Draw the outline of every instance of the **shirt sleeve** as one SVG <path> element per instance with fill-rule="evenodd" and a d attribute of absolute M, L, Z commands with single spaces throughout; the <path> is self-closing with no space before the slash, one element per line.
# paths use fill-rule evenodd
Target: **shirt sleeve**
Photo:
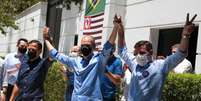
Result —
<path fill-rule="evenodd" d="M 17 79 L 15 84 L 19 87 L 20 85 L 20 80 L 22 79 L 21 76 L 21 72 L 23 67 L 21 66 L 18 73 Z"/>
<path fill-rule="evenodd" d="M 129 53 L 128 52 L 126 47 L 119 47 L 118 52 L 119 55 L 125 62 L 129 67 L 129 68 L 131 71 L 132 73 L 134 69 L 134 66 L 135 68 L 137 64 L 136 64 L 135 60 L 135 56 L 133 54 Z"/>
<path fill-rule="evenodd" d="M 51 66 L 53 62 L 54 61 L 49 60 L 49 58 L 47 56 L 44 61 L 43 66 L 45 69 L 46 70 L 48 70 Z"/>
<path fill-rule="evenodd" d="M 58 52 L 56 49 L 52 49 L 49 54 L 51 58 L 55 59 L 59 61 L 64 64 L 68 65 L 68 67 L 73 68 L 74 68 L 74 64 L 73 66 L 74 62 L 74 59 L 68 56 Z"/>
<path fill-rule="evenodd" d="M 162 69 L 163 74 L 164 73 L 167 73 L 177 66 L 177 65 L 183 61 L 187 55 L 187 53 L 184 53 L 179 50 L 176 52 L 176 53 L 169 56 L 165 59 L 164 65 Z"/>
<path fill-rule="evenodd" d="M 122 62 L 118 57 L 117 60 L 116 60 L 114 65 L 115 71 L 114 75 L 115 74 L 120 75 L 122 78 L 124 73 L 123 70 L 122 66 Z"/>
<path fill-rule="evenodd" d="M 3 78 L 3 87 L 7 87 L 8 85 L 8 81 L 6 69 L 3 67 L 3 75 L 4 73 Z"/>

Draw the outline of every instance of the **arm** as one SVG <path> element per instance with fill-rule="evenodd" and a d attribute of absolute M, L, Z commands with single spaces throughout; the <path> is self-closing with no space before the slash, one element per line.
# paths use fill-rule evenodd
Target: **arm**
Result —
<path fill-rule="evenodd" d="M 48 33 L 49 33 L 49 28 L 47 27 L 46 26 L 43 30 L 43 37 L 48 50 L 50 54 L 50 57 L 59 61 L 64 64 L 66 64 L 70 67 L 73 67 L 72 60 L 72 59 L 65 55 L 60 53 L 55 49 L 51 43 L 52 43 L 51 40 L 51 39 Z"/>
<path fill-rule="evenodd" d="M 133 69 L 132 67 L 135 67 L 136 65 L 135 61 L 134 63 L 135 57 L 133 54 L 128 53 L 126 46 L 125 39 L 125 34 L 124 27 L 122 23 L 121 19 L 121 18 L 117 20 L 119 20 L 119 24 L 118 37 L 118 53 L 120 57 L 124 60 L 129 67 L 129 71 L 130 69 L 132 73 Z"/>
<path fill-rule="evenodd" d="M 110 73 L 112 72 L 108 72 L 104 74 L 112 81 L 112 84 L 113 82 L 116 86 L 120 85 L 121 81 L 121 75 Z"/>
<path fill-rule="evenodd" d="M 12 94 L 10 98 L 10 101 L 15 101 L 15 99 L 19 93 L 20 90 L 18 86 L 15 84 L 13 89 Z"/>
<path fill-rule="evenodd" d="M 189 45 L 189 40 L 190 36 L 194 29 L 194 25 L 193 22 L 197 15 L 193 15 L 195 16 L 189 21 L 189 14 L 187 14 L 186 22 L 184 26 L 184 28 L 181 35 L 182 35 L 182 38 L 181 38 L 179 50 L 183 52 L 187 52 Z"/>
<path fill-rule="evenodd" d="M 1 77 L 2 75 L 1 79 L 2 77 L 2 83 L 1 81 L 2 85 L 1 93 L 0 97 L 0 101 L 5 101 L 6 99 L 7 86 L 8 86 L 7 74 L 8 74 L 4 66 L 4 64 L 3 64 L 1 73 L 2 73 Z"/>
<path fill-rule="evenodd" d="M 124 72 L 123 74 L 122 61 L 119 59 L 121 58 L 116 58 L 116 60 L 111 63 L 113 64 L 109 65 L 113 70 L 112 69 L 113 72 L 108 71 L 106 66 L 105 72 L 106 70 L 105 75 L 111 80 L 109 81 L 113 81 L 111 82 L 117 86 L 120 85 L 121 81 L 121 77 L 122 79 Z"/>
<path fill-rule="evenodd" d="M 43 37 L 46 45 L 48 49 L 48 51 L 50 51 L 55 48 L 53 46 L 51 43 L 51 40 L 49 34 L 49 28 L 48 27 L 44 27 L 43 32 Z"/>
<path fill-rule="evenodd" d="M 118 28 L 119 28 L 117 15 L 115 15 L 113 23 L 114 25 L 112 32 L 110 35 L 108 42 L 109 41 L 113 46 L 115 43 L 115 42 L 117 34 Z"/>
<path fill-rule="evenodd" d="M 163 70 L 166 74 L 167 73 L 174 68 L 180 63 L 184 60 L 187 55 L 188 51 L 189 43 L 189 39 L 192 32 L 193 32 L 194 26 L 193 22 L 197 15 L 193 15 L 195 16 L 189 21 L 189 14 L 187 14 L 186 21 L 185 25 L 184 26 L 183 30 L 181 34 L 182 38 L 181 37 L 180 45 L 178 51 L 174 54 L 170 56 L 165 59 L 165 64 L 167 68 L 163 68 Z"/>
<path fill-rule="evenodd" d="M 111 34 L 110 35 L 109 39 L 108 40 L 104 45 L 102 52 L 101 50 L 102 58 L 101 60 L 104 60 L 102 61 L 103 67 L 105 65 L 109 57 L 111 52 L 114 47 L 113 47 L 115 44 L 115 42 L 118 30 L 119 26 L 118 23 L 118 19 L 116 15 L 115 16 L 113 22 L 114 26 Z"/>
<path fill-rule="evenodd" d="M 119 27 L 120 25 L 118 32 L 118 47 L 121 48 L 125 46 L 126 46 L 125 39 L 125 34 L 124 36 L 125 32 L 124 34 L 124 29 L 121 19 L 119 19 L 121 23 L 119 23 Z"/>

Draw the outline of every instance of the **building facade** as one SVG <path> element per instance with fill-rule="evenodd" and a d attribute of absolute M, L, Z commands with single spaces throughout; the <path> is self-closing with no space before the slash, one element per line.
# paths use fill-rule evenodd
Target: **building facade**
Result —
<path fill-rule="evenodd" d="M 16 16 L 16 20 L 15 22 L 17 26 L 18 24 L 19 29 L 17 30 L 15 30 L 11 28 L 7 28 L 7 34 L 5 35 L 0 34 L 1 38 L 0 36 L 0 56 L 4 56 L 8 53 L 16 51 L 18 49 L 16 48 L 17 40 L 20 38 L 25 38 L 29 40 L 36 39 L 42 41 L 42 30 L 46 22 L 46 13 L 47 3 L 43 2 L 41 2 L 27 9 L 18 15 Z"/>
<path fill-rule="evenodd" d="M 112 30 L 113 26 L 113 18 L 115 14 L 122 16 L 123 21 L 125 28 L 125 34 L 127 46 L 129 52 L 133 52 L 133 47 L 136 42 L 140 40 L 150 40 L 153 44 L 154 52 L 154 56 L 161 55 L 167 56 L 170 55 L 170 47 L 174 44 L 179 42 L 181 37 L 181 32 L 186 18 L 186 14 L 189 13 L 191 18 L 194 14 L 198 15 L 195 21 L 196 29 L 195 27 L 195 32 L 193 32 L 190 40 L 189 55 L 187 58 L 192 62 L 194 69 L 196 73 L 201 73 L 201 55 L 201 29 L 200 25 L 201 23 L 201 0 L 106 0 L 104 19 L 103 30 L 102 43 L 104 43 L 109 36 Z M 19 25 L 22 30 L 14 31 L 11 32 L 12 34 L 5 37 L 1 37 L 1 40 L 5 40 L 5 42 L 0 42 L 1 54 L 10 52 L 14 50 L 16 40 L 20 37 L 24 37 L 30 39 L 35 38 L 41 40 L 42 38 L 41 34 L 42 28 L 45 24 L 46 18 L 46 9 L 47 5 L 45 3 L 41 3 L 34 6 L 24 12 L 20 14 L 16 22 L 22 22 L 24 23 Z M 84 16 L 86 0 L 84 0 L 83 5 L 81 11 L 77 5 L 72 4 L 71 10 L 66 10 L 66 8 L 62 8 L 62 13 L 60 33 L 59 43 L 58 48 L 60 52 L 68 53 L 71 47 L 78 44 L 79 45 L 83 32 Z M 40 7 L 40 10 L 35 9 L 35 11 L 29 14 L 28 11 L 35 8 Z"/>

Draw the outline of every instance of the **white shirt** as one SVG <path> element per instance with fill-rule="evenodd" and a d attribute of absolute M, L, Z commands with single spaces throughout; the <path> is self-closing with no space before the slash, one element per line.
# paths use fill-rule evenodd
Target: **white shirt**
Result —
<path fill-rule="evenodd" d="M 0 88 L 1 90 L 3 86 L 4 87 L 8 85 L 7 78 L 7 73 L 3 65 L 4 61 L 4 60 L 0 58 Z"/>
<path fill-rule="evenodd" d="M 192 72 L 192 67 L 191 62 L 186 59 L 184 59 L 181 63 L 176 66 L 173 70 L 175 73 L 188 73 Z"/>
<path fill-rule="evenodd" d="M 8 76 L 8 84 L 14 85 L 17 79 L 19 68 L 21 63 L 19 59 L 20 58 L 16 56 L 18 55 L 19 56 L 16 52 L 12 53 L 11 53 L 7 55 L 6 55 L 4 63 L 4 65 L 6 69 Z"/>

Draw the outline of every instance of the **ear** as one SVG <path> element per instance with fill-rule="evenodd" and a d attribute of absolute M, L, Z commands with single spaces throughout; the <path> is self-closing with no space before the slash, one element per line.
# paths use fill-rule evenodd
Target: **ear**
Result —
<path fill-rule="evenodd" d="M 38 52 L 39 56 L 41 54 L 42 50 L 41 48 Z"/>
<path fill-rule="evenodd" d="M 150 55 L 153 55 L 153 50 L 152 48 L 149 52 Z"/>

